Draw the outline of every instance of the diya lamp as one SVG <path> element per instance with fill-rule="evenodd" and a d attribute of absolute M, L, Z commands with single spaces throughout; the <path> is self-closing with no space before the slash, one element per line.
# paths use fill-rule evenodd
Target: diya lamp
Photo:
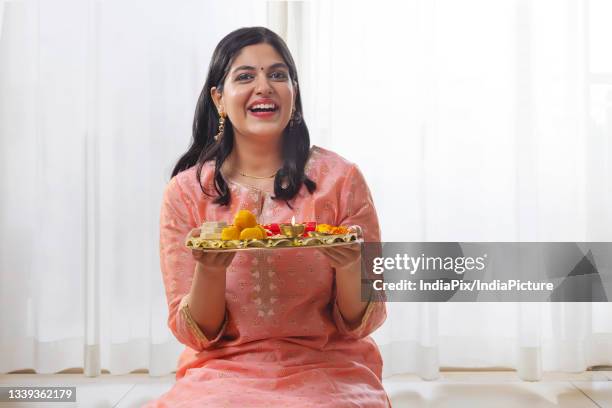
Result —
<path fill-rule="evenodd" d="M 291 224 L 284 223 L 280 225 L 281 233 L 286 236 L 290 238 L 296 238 L 304 234 L 305 228 L 305 224 L 295 224 L 295 216 L 292 216 Z"/>

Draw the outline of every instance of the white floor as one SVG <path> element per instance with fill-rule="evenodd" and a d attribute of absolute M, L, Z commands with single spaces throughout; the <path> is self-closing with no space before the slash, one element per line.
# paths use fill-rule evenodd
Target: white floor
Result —
<path fill-rule="evenodd" d="M 415 376 L 408 375 L 390 377 L 384 380 L 385 387 L 392 400 L 394 408 L 413 407 L 486 408 L 491 407 L 506 408 L 574 407 L 578 408 L 601 407 L 612 407 L 612 371 L 598 371 L 578 374 L 556 373 L 547 373 L 541 382 L 525 382 L 520 380 L 514 372 L 443 372 L 437 381 L 424 381 Z M 0 376 L 0 386 L 13 385 L 61 385 L 77 387 L 77 403 L 0 403 L 0 408 L 12 406 L 17 407 L 76 407 L 99 408 L 113 407 L 124 408 L 138 407 L 168 390 L 174 382 L 173 375 L 155 378 L 150 377 L 146 374 L 134 374 L 118 376 L 108 375 L 92 378 L 77 374 L 38 375 L 34 374 L 10 374 Z"/>

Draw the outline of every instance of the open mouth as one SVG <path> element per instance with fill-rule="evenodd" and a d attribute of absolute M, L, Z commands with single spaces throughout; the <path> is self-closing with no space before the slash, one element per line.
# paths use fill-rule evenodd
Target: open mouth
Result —
<path fill-rule="evenodd" d="M 247 109 L 253 113 L 268 113 L 275 112 L 280 108 L 275 104 L 258 104 L 253 106 Z"/>

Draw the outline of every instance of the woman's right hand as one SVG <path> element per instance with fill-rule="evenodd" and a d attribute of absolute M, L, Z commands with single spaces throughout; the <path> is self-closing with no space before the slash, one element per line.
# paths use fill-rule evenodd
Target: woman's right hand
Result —
<path fill-rule="evenodd" d="M 218 251 L 211 252 L 191 249 L 192 254 L 197 263 L 197 269 L 202 269 L 205 271 L 218 271 L 222 270 L 225 271 L 232 261 L 237 252 L 231 251 L 226 252 Z M 201 232 L 199 228 L 195 228 L 190 231 L 190 237 L 199 237 Z"/>

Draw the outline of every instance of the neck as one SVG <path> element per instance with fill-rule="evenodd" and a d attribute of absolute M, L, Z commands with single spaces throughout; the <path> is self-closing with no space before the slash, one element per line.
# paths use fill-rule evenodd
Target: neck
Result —
<path fill-rule="evenodd" d="M 268 143 L 260 141 L 251 140 L 241 137 L 235 137 L 233 149 L 230 155 L 231 163 L 233 170 L 256 176 L 267 176 L 277 171 L 282 165 L 281 144 L 280 140 Z"/>

